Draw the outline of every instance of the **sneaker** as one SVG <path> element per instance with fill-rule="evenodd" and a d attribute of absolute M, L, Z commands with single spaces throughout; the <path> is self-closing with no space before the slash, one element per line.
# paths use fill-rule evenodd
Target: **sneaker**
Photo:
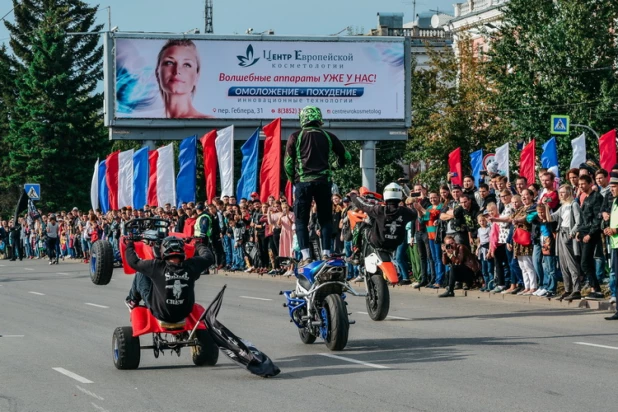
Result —
<path fill-rule="evenodd" d="M 561 294 L 558 298 L 558 300 L 562 301 L 563 300 L 572 294 L 570 293 L 572 292 L 566 292 L 565 290 L 565 292 Z"/>
<path fill-rule="evenodd" d="M 399 285 L 409 285 L 413 283 L 408 279 L 403 279 L 399 281 Z"/>
<path fill-rule="evenodd" d="M 249 273 L 254 269 L 250 267 L 250 268 L 245 269 L 244 271 L 245 273 Z"/>
<path fill-rule="evenodd" d="M 420 282 L 414 282 L 412 285 L 412 287 L 416 289 L 420 289 L 421 287 L 421 286 Z"/>
<path fill-rule="evenodd" d="M 612 296 L 611 298 L 610 296 L 609 303 L 612 304 L 616 304 L 616 297 Z"/>
<path fill-rule="evenodd" d="M 584 297 L 584 299 L 589 300 L 595 300 L 604 299 L 605 297 L 603 293 L 597 292 L 590 292 L 589 294 Z"/>
<path fill-rule="evenodd" d="M 50 260 L 48 264 L 51 265 L 53 264 L 53 261 Z"/>
<path fill-rule="evenodd" d="M 549 295 L 549 291 L 548 291 L 545 289 L 541 289 L 537 291 L 536 294 L 537 297 L 544 297 Z"/>
<path fill-rule="evenodd" d="M 313 262 L 312 258 L 302 259 L 298 266 L 301 267 L 303 267 Z"/>
<path fill-rule="evenodd" d="M 520 286 L 517 286 L 515 289 L 508 293 L 515 295 L 522 291 L 523 289 L 524 291 L 524 288 Z"/>
<path fill-rule="evenodd" d="M 505 287 L 503 286 L 497 286 L 490 292 L 495 294 L 503 292 L 505 289 Z"/>

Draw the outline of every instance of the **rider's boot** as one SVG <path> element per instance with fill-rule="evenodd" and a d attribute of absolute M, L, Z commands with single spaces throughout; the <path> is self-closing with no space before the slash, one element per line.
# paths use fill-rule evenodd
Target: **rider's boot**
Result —
<path fill-rule="evenodd" d="M 450 297 L 454 297 L 455 296 L 453 291 L 449 289 L 451 288 L 447 286 L 445 292 L 437 296 L 440 298 Z"/>

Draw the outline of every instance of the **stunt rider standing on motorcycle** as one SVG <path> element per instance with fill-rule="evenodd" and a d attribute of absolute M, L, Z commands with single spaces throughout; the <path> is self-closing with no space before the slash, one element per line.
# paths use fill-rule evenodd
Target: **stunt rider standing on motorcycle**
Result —
<path fill-rule="evenodd" d="M 391 183 L 385 187 L 383 194 L 385 204 L 377 204 L 368 202 L 354 193 L 348 194 L 354 206 L 366 213 L 371 218 L 373 223 L 369 235 L 369 239 L 367 239 L 374 248 L 392 253 L 406 240 L 406 225 L 416 220 L 418 215 L 415 210 L 399 205 L 402 199 L 403 191 L 400 185 L 396 183 Z M 409 280 L 404 284 L 410 284 Z"/>
<path fill-rule="evenodd" d="M 184 241 L 179 238 L 170 236 L 164 239 L 160 247 L 162 259 L 140 260 L 135 251 L 134 242 L 127 238 L 126 259 L 127 264 L 137 272 L 134 276 L 132 287 L 126 301 L 127 306 L 131 309 L 135 308 L 142 298 L 154 317 L 164 322 L 175 323 L 180 322 L 190 315 L 195 301 L 194 284 L 204 270 L 214 263 L 214 258 L 210 250 L 202 243 L 196 243 L 197 256 L 185 260 Z"/>
<path fill-rule="evenodd" d="M 331 168 L 328 157 L 333 152 L 337 158 L 335 167 L 342 167 L 351 160 L 351 156 L 336 136 L 323 130 L 322 114 L 319 108 L 312 106 L 307 106 L 301 110 L 299 117 L 301 130 L 293 133 L 287 141 L 284 163 L 287 177 L 289 181 L 294 183 L 295 196 L 294 209 L 296 232 L 302 255 L 301 267 L 311 263 L 308 225 L 312 200 L 316 203 L 318 221 L 320 225 L 323 257 L 330 257 L 332 225 L 331 189 L 332 185 Z"/>

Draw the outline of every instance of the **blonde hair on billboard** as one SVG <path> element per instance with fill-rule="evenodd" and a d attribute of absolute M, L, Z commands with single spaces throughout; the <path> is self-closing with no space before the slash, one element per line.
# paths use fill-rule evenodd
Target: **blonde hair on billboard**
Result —
<path fill-rule="evenodd" d="M 173 47 L 188 47 L 192 48 L 195 52 L 196 58 L 196 70 L 199 76 L 201 64 L 200 61 L 200 57 L 195 44 L 192 40 L 186 39 L 170 39 L 165 43 L 161 49 L 158 54 L 156 67 L 155 72 L 160 93 L 166 107 L 166 113 L 168 101 L 167 97 L 165 93 L 161 87 L 159 75 L 159 67 L 164 53 L 168 48 Z M 195 85 L 191 92 L 191 97 L 193 98 L 196 89 Z"/>

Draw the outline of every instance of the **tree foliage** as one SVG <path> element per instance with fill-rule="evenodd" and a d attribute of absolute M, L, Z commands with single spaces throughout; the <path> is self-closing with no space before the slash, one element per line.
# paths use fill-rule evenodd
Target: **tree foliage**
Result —
<path fill-rule="evenodd" d="M 104 97 L 96 91 L 97 84 L 102 78 L 102 50 L 98 36 L 70 36 L 69 32 L 98 32 L 103 27 L 94 23 L 97 8 L 78 0 L 15 0 L 15 23 L 4 22 L 11 35 L 10 45 L 13 54 L 0 50 L 0 80 L 3 88 L 12 86 L 2 78 L 2 63 L 7 62 L 14 79 L 13 88 L 16 94 L 3 98 L 15 101 L 9 109 L 8 133 L 3 134 L 3 144 L 9 151 L 8 161 L 0 165 L 3 169 L 0 184 L 4 189 L 11 191 L 27 182 L 42 183 L 43 207 L 56 208 L 72 205 L 87 206 L 93 164 L 97 158 L 106 155 L 110 146 L 102 123 L 101 112 Z"/>
<path fill-rule="evenodd" d="M 541 144 L 549 138 L 550 118 L 552 114 L 570 115 L 572 123 L 588 125 L 600 133 L 616 127 L 618 116 L 618 73 L 615 68 L 618 55 L 617 30 L 618 2 L 590 0 L 567 0 L 543 1 L 511 0 L 506 7 L 501 29 L 488 35 L 491 45 L 486 66 L 486 74 L 491 90 L 489 104 L 494 115 L 504 120 L 512 129 L 512 138 L 535 139 Z M 571 137 L 558 138 L 561 170 L 567 170 L 571 155 L 570 140 L 580 134 L 583 129 L 572 129 Z M 597 150 L 595 138 L 588 133 L 588 151 Z"/>
<path fill-rule="evenodd" d="M 492 114 L 484 111 L 488 94 L 486 81 L 483 76 L 483 62 L 474 52 L 471 42 L 464 38 L 459 43 L 458 56 L 449 48 L 439 49 L 427 48 L 430 59 L 428 69 L 416 71 L 413 66 L 412 83 L 412 110 L 413 116 L 406 153 L 406 161 L 411 162 L 424 161 L 428 169 L 419 175 L 418 179 L 433 186 L 444 180 L 448 169 L 447 154 L 458 147 L 462 148 L 462 162 L 465 168 L 469 163 L 469 153 L 482 148 L 489 151 L 504 141 L 503 124 Z"/>

